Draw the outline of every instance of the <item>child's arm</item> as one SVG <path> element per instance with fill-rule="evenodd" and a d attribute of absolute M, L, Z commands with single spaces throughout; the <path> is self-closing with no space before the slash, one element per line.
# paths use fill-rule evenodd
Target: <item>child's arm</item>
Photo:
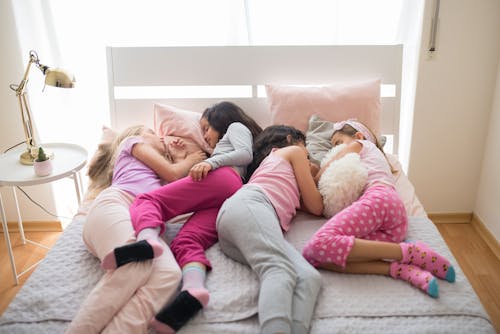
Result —
<path fill-rule="evenodd" d="M 211 164 L 213 169 L 223 166 L 242 166 L 247 165 L 253 160 L 253 150 L 252 152 L 253 138 L 251 132 L 247 127 L 240 123 L 232 123 L 228 128 L 224 136 L 232 146 L 233 150 L 221 154 L 217 154 L 205 160 L 207 162 Z"/>
<path fill-rule="evenodd" d="M 322 167 L 321 168 L 314 178 L 315 183 L 317 184 L 320 178 L 323 173 L 330 165 L 334 161 L 339 159 L 349 153 L 358 153 L 360 152 L 362 148 L 362 144 L 361 143 L 357 141 L 353 141 L 345 146 L 345 148 L 335 155 L 336 156 Z"/>
<path fill-rule="evenodd" d="M 299 189 L 301 196 L 301 202 L 303 210 L 318 216 L 322 215 L 323 209 L 323 202 L 322 197 L 318 190 L 311 173 L 311 167 L 305 149 L 298 146 L 292 145 L 281 149 L 275 152 L 291 163 Z"/>
<path fill-rule="evenodd" d="M 187 176 L 190 168 L 196 163 L 203 160 L 206 156 L 205 152 L 199 151 L 187 154 L 186 158 L 175 163 L 170 162 L 163 157 L 155 148 L 145 143 L 136 143 L 132 149 L 132 155 L 136 158 L 141 161 L 159 175 L 160 178 L 168 182 L 171 182 L 183 177 Z"/>

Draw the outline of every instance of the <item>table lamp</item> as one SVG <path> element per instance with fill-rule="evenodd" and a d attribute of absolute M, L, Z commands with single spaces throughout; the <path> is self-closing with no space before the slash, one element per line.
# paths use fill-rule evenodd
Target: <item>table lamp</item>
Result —
<path fill-rule="evenodd" d="M 27 148 L 20 156 L 20 162 L 25 165 L 32 165 L 38 153 L 38 148 L 35 137 L 34 129 L 31 118 L 31 113 L 26 96 L 26 87 L 31 66 L 34 64 L 41 70 L 45 77 L 45 85 L 63 88 L 73 88 L 75 83 L 75 79 L 73 75 L 63 69 L 57 68 L 51 68 L 40 63 L 37 53 L 32 49 L 29 54 L 29 61 L 21 82 L 17 85 L 11 83 L 10 88 L 15 91 L 18 99 L 25 136 Z"/>

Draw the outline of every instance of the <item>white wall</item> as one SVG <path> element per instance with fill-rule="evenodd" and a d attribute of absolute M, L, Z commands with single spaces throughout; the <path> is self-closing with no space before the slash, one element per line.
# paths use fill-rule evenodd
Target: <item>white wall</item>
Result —
<path fill-rule="evenodd" d="M 489 230 L 493 233 L 497 240 L 500 240 L 500 172 L 500 80 L 500 58 L 498 58 L 499 64 L 497 72 L 497 79 L 495 95 L 489 122 L 487 137 L 485 144 L 484 155 L 482 166 L 478 192 L 474 212 L 485 224 Z"/>
<path fill-rule="evenodd" d="M 500 0 L 442 0 L 440 9 L 437 46 L 437 50 L 431 59 L 426 52 L 429 39 L 430 23 L 433 13 L 435 1 L 427 1 L 425 5 L 421 52 L 415 102 L 413 137 L 408 174 L 415 186 L 419 197 L 428 213 L 443 213 L 472 212 L 475 208 L 485 142 L 490 116 L 497 74 L 497 68 L 500 52 Z M 498 221 L 490 224 L 500 224 Z"/>
<path fill-rule="evenodd" d="M 24 140 L 24 134 L 22 126 L 21 116 L 15 92 L 8 88 L 10 84 L 18 84 L 22 78 L 29 58 L 29 54 L 21 54 L 17 36 L 17 31 L 12 8 L 11 1 L 2 1 L 0 3 L 0 50 L 2 50 L 2 55 L 0 63 L 0 152 L 3 152 L 10 147 Z M 58 219 L 50 216 L 27 200 L 19 191 L 18 196 L 22 218 L 28 221 L 53 221 Z M 52 186 L 47 185 L 28 187 L 24 188 L 32 198 L 41 204 L 51 212 L 56 213 L 55 203 L 52 194 Z M 17 221 L 17 217 L 12 192 L 9 187 L 0 189 L 4 203 L 8 221 Z M 39 71 L 33 68 L 31 72 Z M 5 170 L 0 170 L 0 173 L 5 173 Z"/>
<path fill-rule="evenodd" d="M 498 150 L 498 137 L 493 136 L 500 131 L 499 118 L 498 86 L 493 113 L 492 108 L 500 51 L 500 0 L 442 0 L 436 53 L 429 59 L 426 52 L 434 1 L 428 0 L 425 5 L 418 77 L 416 84 L 416 95 L 413 131 L 408 173 L 427 212 L 434 213 L 470 212 L 475 211 L 500 240 L 500 224 L 497 203 L 492 203 L 498 198 L 498 180 L 494 171 L 498 169 L 498 154 L 492 153 Z M 0 1 L 0 46 L 3 52 L 0 64 L 0 131 L 0 147 L 1 151 L 23 139 L 15 96 L 8 88 L 9 83 L 17 83 L 22 76 L 27 56 L 20 53 L 10 1 Z M 55 209 L 51 186 L 27 188 L 31 195 L 50 209 Z M 20 196 L 22 213 L 25 220 L 54 220 Z M 7 203 L 9 220 L 15 220 L 10 193 L 2 189 L 2 194 Z M 486 158 L 483 152 L 488 126 L 490 142 L 486 148 Z"/>

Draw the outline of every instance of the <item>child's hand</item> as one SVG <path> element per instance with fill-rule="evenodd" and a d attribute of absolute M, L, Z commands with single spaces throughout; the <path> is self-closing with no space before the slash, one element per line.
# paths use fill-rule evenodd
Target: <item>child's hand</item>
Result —
<path fill-rule="evenodd" d="M 189 174 L 195 181 L 199 181 L 206 177 L 208 173 L 212 168 L 212 167 L 209 163 L 205 162 L 200 162 L 193 166 L 189 172 Z"/>
<path fill-rule="evenodd" d="M 320 168 L 317 164 L 310 162 L 309 161 L 309 165 L 311 173 L 311 174 L 314 178 L 318 172 L 319 172 Z"/>
<path fill-rule="evenodd" d="M 169 142 L 169 145 L 176 146 L 181 147 L 179 148 L 183 148 L 185 147 L 185 143 L 183 139 L 179 137 L 176 137 L 175 139 Z"/>

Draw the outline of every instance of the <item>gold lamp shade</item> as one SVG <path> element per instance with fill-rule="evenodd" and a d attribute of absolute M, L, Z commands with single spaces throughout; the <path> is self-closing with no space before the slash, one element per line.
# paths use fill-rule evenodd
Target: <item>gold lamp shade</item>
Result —
<path fill-rule="evenodd" d="M 73 75 L 67 71 L 63 69 L 59 68 L 48 68 L 45 73 L 45 84 L 48 85 L 60 88 L 74 88 L 75 84 L 75 79 Z"/>

